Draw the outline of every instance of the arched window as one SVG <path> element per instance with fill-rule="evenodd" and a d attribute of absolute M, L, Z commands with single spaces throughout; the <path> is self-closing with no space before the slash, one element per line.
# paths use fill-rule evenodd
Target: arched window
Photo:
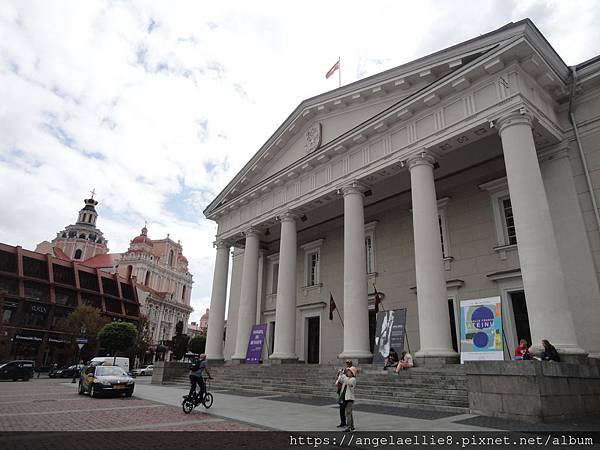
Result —
<path fill-rule="evenodd" d="M 147 286 L 149 286 L 150 276 L 150 271 L 147 271 L 146 273 L 145 280 L 144 284 Z"/>
<path fill-rule="evenodd" d="M 174 254 L 173 250 L 170 250 L 169 253 L 168 261 L 168 265 L 172 266 L 173 264 L 173 260 Z"/>
<path fill-rule="evenodd" d="M 132 265 L 128 265 L 127 270 L 127 277 L 128 279 L 131 278 L 132 274 L 133 267 Z"/>
<path fill-rule="evenodd" d="M 185 300 L 186 294 L 186 287 L 184 284 L 182 291 L 182 300 Z"/>
<path fill-rule="evenodd" d="M 82 254 L 82 250 L 81 249 L 77 249 L 74 256 L 74 259 L 81 259 Z"/>

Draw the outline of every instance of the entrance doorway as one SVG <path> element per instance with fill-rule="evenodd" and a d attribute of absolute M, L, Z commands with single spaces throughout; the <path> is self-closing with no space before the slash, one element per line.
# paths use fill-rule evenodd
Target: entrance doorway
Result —
<path fill-rule="evenodd" d="M 454 305 L 454 299 L 448 299 L 448 306 L 450 325 L 452 344 L 454 351 L 458 352 L 457 332 L 456 327 L 456 321 Z"/>
<path fill-rule="evenodd" d="M 307 320 L 307 358 L 306 362 L 309 364 L 319 364 L 320 331 L 320 317 L 308 317 Z"/>
<path fill-rule="evenodd" d="M 376 330 L 376 314 L 374 310 L 369 310 L 369 344 L 370 352 L 373 353 L 374 345 L 374 341 Z"/>
<path fill-rule="evenodd" d="M 268 332 L 269 336 L 268 347 L 268 353 L 269 357 L 273 352 L 274 348 L 274 341 L 275 335 L 274 337 L 275 329 L 275 323 L 276 322 L 273 321 L 269 322 L 269 328 Z"/>
<path fill-rule="evenodd" d="M 510 295 L 513 312 L 515 326 L 517 337 L 517 344 L 520 339 L 526 339 L 529 345 L 532 345 L 530 329 L 525 295 L 524 291 L 520 291 L 516 292 L 511 292 Z"/>

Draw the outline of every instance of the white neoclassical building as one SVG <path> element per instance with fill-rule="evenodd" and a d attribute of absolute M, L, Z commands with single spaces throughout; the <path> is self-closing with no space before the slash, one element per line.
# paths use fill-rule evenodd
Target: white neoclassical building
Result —
<path fill-rule="evenodd" d="M 408 344 L 422 364 L 456 360 L 459 300 L 501 296 L 508 357 L 521 337 L 535 343 L 548 338 L 565 357 L 600 356 L 600 293 L 599 289 L 600 241 L 597 198 L 600 184 L 600 57 L 569 68 L 530 20 L 525 20 L 302 102 L 206 209 L 205 216 L 217 223 L 216 258 L 207 341 L 208 359 L 243 360 L 253 324 L 268 323 L 265 356 L 273 361 L 336 362 L 340 358 L 371 358 L 375 318 L 373 309 L 374 285 L 384 296 L 384 309 L 406 308 Z M 329 317 L 330 293 L 338 307 L 331 321 Z M 227 298 L 227 333 L 223 342 Z"/>

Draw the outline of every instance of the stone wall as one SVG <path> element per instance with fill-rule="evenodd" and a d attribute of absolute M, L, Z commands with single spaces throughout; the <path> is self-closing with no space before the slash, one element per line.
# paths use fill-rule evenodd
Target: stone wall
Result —
<path fill-rule="evenodd" d="M 152 384 L 161 384 L 177 378 L 188 373 L 190 369 L 191 363 L 189 362 L 165 361 L 156 361 L 153 366 Z"/>
<path fill-rule="evenodd" d="M 528 422 L 551 422 L 600 413 L 600 364 L 591 358 L 589 363 L 584 365 L 576 364 L 534 361 L 502 361 L 468 362 L 465 365 L 469 395 L 469 407 L 473 413 L 506 418 Z"/>

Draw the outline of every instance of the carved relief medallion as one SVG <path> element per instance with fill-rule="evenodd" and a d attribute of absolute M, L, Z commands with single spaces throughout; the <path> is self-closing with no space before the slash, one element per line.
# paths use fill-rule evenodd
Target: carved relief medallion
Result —
<path fill-rule="evenodd" d="M 321 131 L 322 127 L 320 122 L 316 122 L 309 126 L 306 132 L 306 136 L 305 149 L 308 154 L 319 148 L 321 144 L 321 139 L 322 135 Z"/>

